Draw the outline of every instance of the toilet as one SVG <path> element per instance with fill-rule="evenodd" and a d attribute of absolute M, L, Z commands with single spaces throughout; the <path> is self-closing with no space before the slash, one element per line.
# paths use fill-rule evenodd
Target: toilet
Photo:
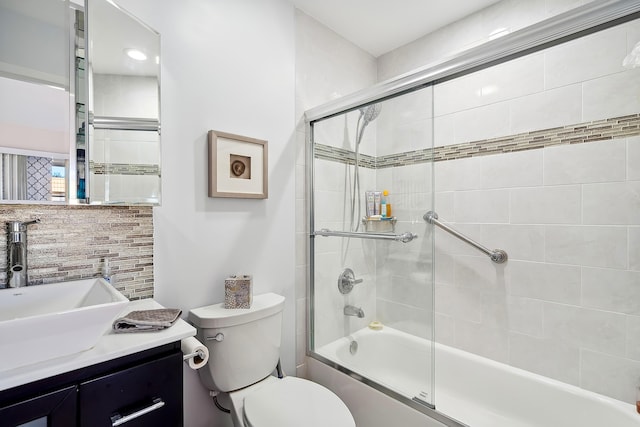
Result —
<path fill-rule="evenodd" d="M 187 320 L 197 328 L 197 338 L 208 347 L 210 357 L 208 363 L 198 371 L 201 382 L 214 393 L 226 394 L 230 403 L 231 416 L 235 427 L 355 427 L 355 421 L 345 404 L 332 392 L 319 384 L 299 378 L 287 376 L 280 378 L 272 375 L 279 361 L 281 340 L 282 313 L 284 306 L 285 297 L 272 293 L 255 295 L 250 309 L 225 309 L 223 303 L 192 309 Z"/>

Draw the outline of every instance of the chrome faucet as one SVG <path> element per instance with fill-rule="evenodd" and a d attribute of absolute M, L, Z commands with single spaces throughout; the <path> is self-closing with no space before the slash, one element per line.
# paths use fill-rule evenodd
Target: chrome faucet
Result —
<path fill-rule="evenodd" d="M 16 288 L 28 285 L 27 264 L 27 226 L 31 224 L 39 223 L 41 219 L 36 219 L 28 222 L 12 221 L 6 222 L 7 240 L 7 251 L 6 288 Z"/>
<path fill-rule="evenodd" d="M 361 308 L 350 305 L 346 305 L 343 311 L 344 315 L 349 316 L 355 316 L 359 318 L 363 318 L 365 315 L 362 309 Z"/>

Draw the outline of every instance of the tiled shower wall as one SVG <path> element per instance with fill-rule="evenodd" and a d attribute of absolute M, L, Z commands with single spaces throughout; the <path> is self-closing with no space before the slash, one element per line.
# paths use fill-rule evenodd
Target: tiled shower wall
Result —
<path fill-rule="evenodd" d="M 474 353 L 629 402 L 635 402 L 634 387 L 640 374 L 640 351 L 636 342 L 640 324 L 640 174 L 640 140 L 639 117 L 640 69 L 624 69 L 621 61 L 640 39 L 640 24 L 634 21 L 436 86 L 434 90 L 434 152 L 443 154 L 434 165 L 436 198 L 435 207 L 442 220 L 486 246 L 507 250 L 510 261 L 501 265 L 492 264 L 487 257 L 441 231 L 436 229 L 436 340 Z"/>
<path fill-rule="evenodd" d="M 27 221 L 37 218 L 41 218 L 41 223 L 28 226 L 28 271 L 30 284 L 43 284 L 102 276 L 105 260 L 108 258 L 116 288 L 131 300 L 153 297 L 153 229 L 152 206 L 132 207 L 27 205 L 0 205 L 0 221 Z M 0 242 L 0 282 L 3 287 L 6 282 L 6 231 L 3 227 Z"/>

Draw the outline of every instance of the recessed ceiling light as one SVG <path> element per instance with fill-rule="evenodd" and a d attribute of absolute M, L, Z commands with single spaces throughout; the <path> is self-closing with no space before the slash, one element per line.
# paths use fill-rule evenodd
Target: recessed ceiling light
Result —
<path fill-rule="evenodd" d="M 127 48 L 126 50 L 125 48 L 125 53 L 131 58 L 135 60 L 141 61 L 145 61 L 147 58 L 146 54 L 145 54 L 141 51 L 137 49 L 131 48 Z"/>

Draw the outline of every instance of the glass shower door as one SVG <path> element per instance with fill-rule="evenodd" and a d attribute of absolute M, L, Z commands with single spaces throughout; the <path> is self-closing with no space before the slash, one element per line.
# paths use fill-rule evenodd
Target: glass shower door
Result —
<path fill-rule="evenodd" d="M 311 123 L 311 155 L 310 270 L 312 311 L 310 337 L 311 355 L 349 373 L 355 373 L 367 383 L 382 391 L 407 401 L 432 407 L 434 399 L 433 316 L 433 242 L 429 225 L 422 216 L 433 207 L 431 144 L 433 140 L 432 87 L 427 87 L 374 103 Z"/>

